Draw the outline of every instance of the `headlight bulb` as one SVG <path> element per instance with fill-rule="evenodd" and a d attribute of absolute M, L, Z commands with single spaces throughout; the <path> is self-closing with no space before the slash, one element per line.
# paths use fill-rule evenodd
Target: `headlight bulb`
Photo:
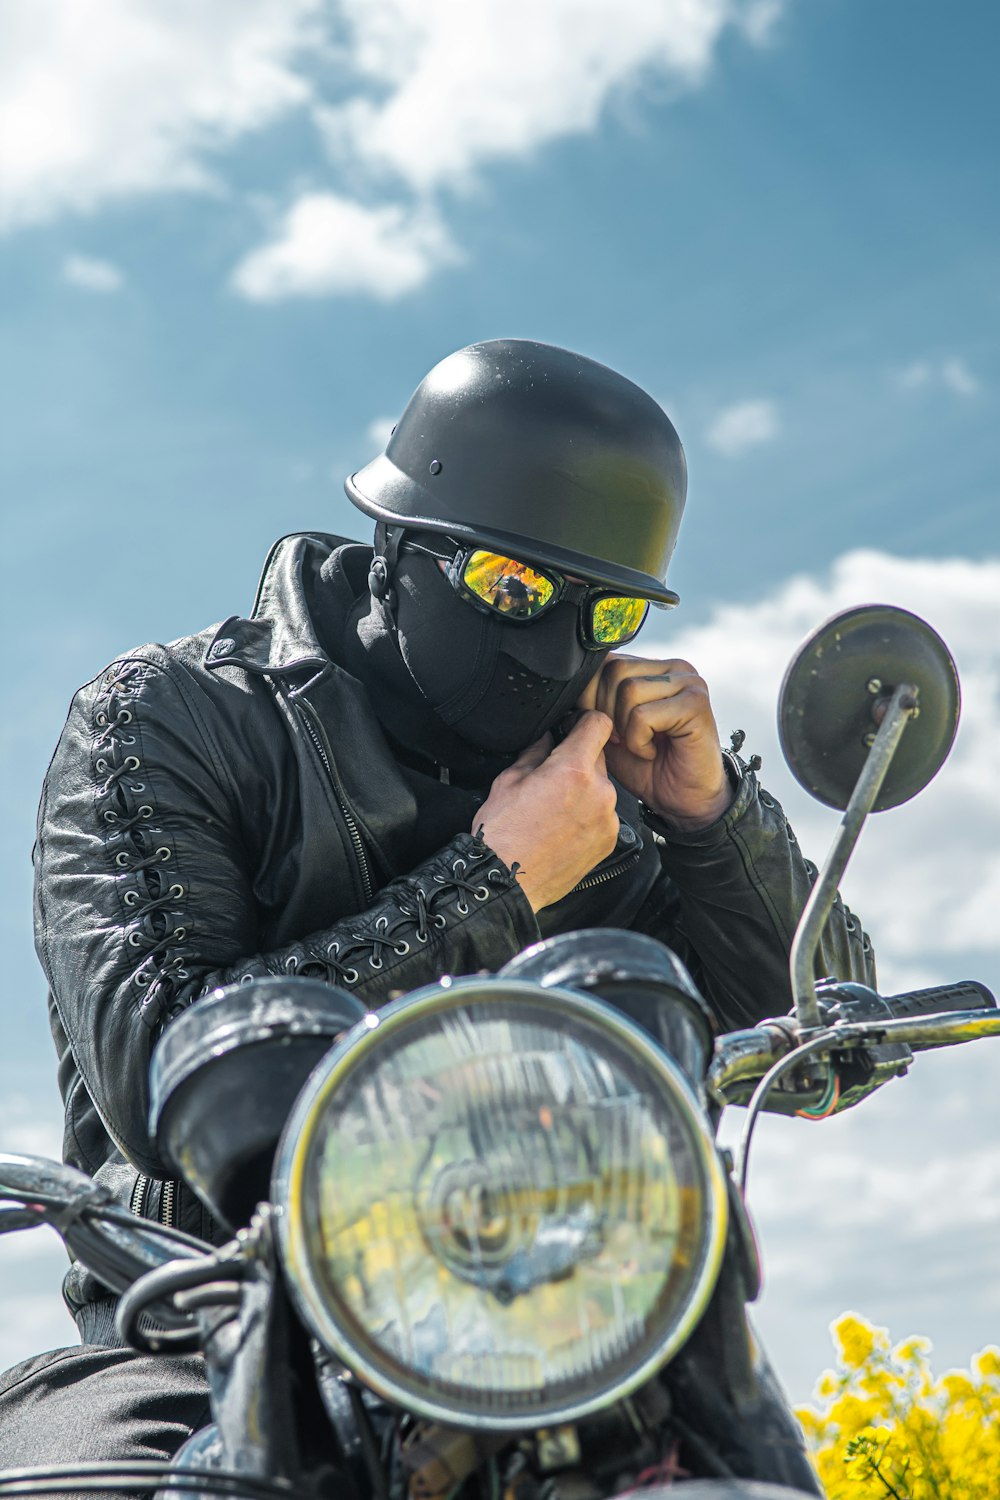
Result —
<path fill-rule="evenodd" d="M 633 1023 L 602 1002 L 571 992 L 493 978 L 434 986 L 384 1008 L 374 1031 L 359 1026 L 319 1069 L 296 1106 L 281 1148 L 275 1189 L 288 1277 L 311 1328 L 359 1377 L 386 1397 L 436 1421 L 510 1429 L 576 1418 L 635 1387 L 678 1348 L 696 1323 L 715 1284 L 725 1234 L 726 1196 L 722 1170 L 699 1104 L 682 1071 Z"/>

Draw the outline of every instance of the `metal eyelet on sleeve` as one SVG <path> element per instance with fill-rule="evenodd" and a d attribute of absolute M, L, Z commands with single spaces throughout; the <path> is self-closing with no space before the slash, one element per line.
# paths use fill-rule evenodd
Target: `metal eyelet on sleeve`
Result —
<path fill-rule="evenodd" d="M 168 883 L 163 867 L 175 858 L 169 843 L 156 843 L 153 827 L 157 813 L 145 780 L 137 781 L 133 776 L 142 766 L 135 712 L 126 700 L 134 700 L 142 679 L 143 668 L 139 662 L 116 663 L 105 675 L 95 707 L 92 751 L 98 816 L 105 833 L 106 848 L 116 875 L 128 872 L 130 886 L 122 892 L 122 904 L 130 911 L 124 944 L 138 959 L 130 977 L 140 995 L 143 1018 L 152 1026 L 173 1014 L 174 982 L 188 977 L 182 948 L 191 926 L 178 922 L 178 904 L 186 896 L 185 886 L 176 880 Z M 125 726 L 132 726 L 134 733 L 125 733 Z M 155 830 L 162 841 L 163 828 Z"/>
<path fill-rule="evenodd" d="M 442 931 L 449 926 L 449 912 L 463 918 L 469 915 L 471 908 L 469 897 L 480 903 L 489 899 L 493 892 L 490 887 L 503 882 L 505 874 L 494 865 L 484 872 L 483 864 L 495 858 L 485 845 L 476 845 L 471 859 L 460 856 L 452 862 L 449 873 L 433 873 L 430 878 L 432 890 L 415 881 L 402 883 L 407 897 L 397 903 L 395 919 L 383 912 L 365 922 L 362 917 L 347 941 L 332 941 L 321 950 L 330 982 L 350 985 L 359 981 L 358 964 L 363 956 L 370 971 L 379 972 L 385 968 L 387 954 L 404 959 L 411 951 L 411 945 L 428 945 L 433 930 Z M 400 934 L 403 928 L 407 929 L 405 938 Z"/>

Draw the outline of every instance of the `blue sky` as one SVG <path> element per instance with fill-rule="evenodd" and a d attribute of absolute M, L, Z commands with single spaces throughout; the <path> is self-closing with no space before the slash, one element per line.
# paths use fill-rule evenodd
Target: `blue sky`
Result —
<path fill-rule="evenodd" d="M 343 474 L 367 461 L 425 369 L 450 350 L 481 337 L 520 335 L 560 343 L 610 363 L 649 389 L 672 413 L 688 452 L 692 488 L 672 577 L 684 604 L 658 644 L 700 643 L 721 720 L 750 713 L 749 732 L 768 738 L 781 653 L 837 602 L 892 593 L 939 624 L 965 671 L 967 732 L 929 803 L 879 821 L 853 896 L 899 984 L 968 971 L 998 983 L 998 801 L 989 750 L 999 720 L 997 394 L 1000 388 L 996 80 L 1000 13 L 985 2 L 942 7 L 917 0 L 480 0 L 215 0 L 212 7 L 141 0 L 7 0 L 0 18 L 0 482 L 7 504 L 10 706 L 5 727 L 3 915 L 11 1031 L 0 1069 L 8 1126 L 18 1139 L 49 1139 L 56 1112 L 42 988 L 31 948 L 28 863 L 37 790 L 72 691 L 118 651 L 148 639 L 166 640 L 248 607 L 269 541 L 300 526 L 366 534 L 341 489 Z M 827 1356 L 823 1324 L 866 1284 L 844 1279 L 843 1261 L 870 1254 L 853 1243 L 797 1309 L 811 1329 L 804 1351 L 775 1291 L 765 1328 L 798 1395 Z M 959 1314 L 945 1285 L 923 1301 L 883 1293 L 893 1316 L 954 1343 L 953 1360 L 1000 1332 Z M 955 1215 L 979 1214 L 981 1257 L 1000 1226 L 1000 1169 L 989 1153 Z M 921 883 L 910 927 L 887 904 L 882 838 Z M 950 860 L 940 899 L 969 896 L 941 937 L 925 828 L 930 818 Z M 36 1347 L 54 1262 L 31 1269 L 32 1311 L 17 1352 Z M 796 1226 L 773 1204 L 775 1261 L 795 1263 Z M 839 1123 L 830 1181 L 856 1161 L 855 1140 Z M 802 809 L 815 856 L 830 827 Z M 884 1133 L 913 1132 L 886 1107 Z"/>

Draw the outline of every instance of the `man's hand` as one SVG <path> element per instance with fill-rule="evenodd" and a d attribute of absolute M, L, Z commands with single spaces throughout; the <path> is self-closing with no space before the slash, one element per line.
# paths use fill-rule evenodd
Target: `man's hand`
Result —
<path fill-rule="evenodd" d="M 605 751 L 608 772 L 652 810 L 682 830 L 705 828 L 718 819 L 730 804 L 733 793 L 726 774 L 707 686 L 691 664 L 682 660 L 655 661 L 612 652 L 580 697 L 579 708 L 604 712 L 615 726 Z"/>
<path fill-rule="evenodd" d="M 536 912 L 565 896 L 592 868 L 614 851 L 619 833 L 615 790 L 606 773 L 604 749 L 612 730 L 611 719 L 602 712 L 582 713 L 569 735 L 554 749 L 552 735 L 546 734 L 495 779 L 475 823 L 492 849 L 508 866 L 518 863 L 521 889 Z"/>

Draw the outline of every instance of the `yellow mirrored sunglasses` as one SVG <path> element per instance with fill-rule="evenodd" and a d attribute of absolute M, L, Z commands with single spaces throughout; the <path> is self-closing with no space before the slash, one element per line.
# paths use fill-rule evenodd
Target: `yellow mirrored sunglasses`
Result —
<path fill-rule="evenodd" d="M 486 549 L 460 549 L 447 562 L 446 577 L 462 598 L 513 623 L 535 622 L 558 602 L 566 601 L 578 604 L 581 642 L 589 649 L 603 650 L 629 642 L 638 633 L 650 608 L 647 599 L 617 595 L 603 586 L 570 582 L 552 571 Z"/>

